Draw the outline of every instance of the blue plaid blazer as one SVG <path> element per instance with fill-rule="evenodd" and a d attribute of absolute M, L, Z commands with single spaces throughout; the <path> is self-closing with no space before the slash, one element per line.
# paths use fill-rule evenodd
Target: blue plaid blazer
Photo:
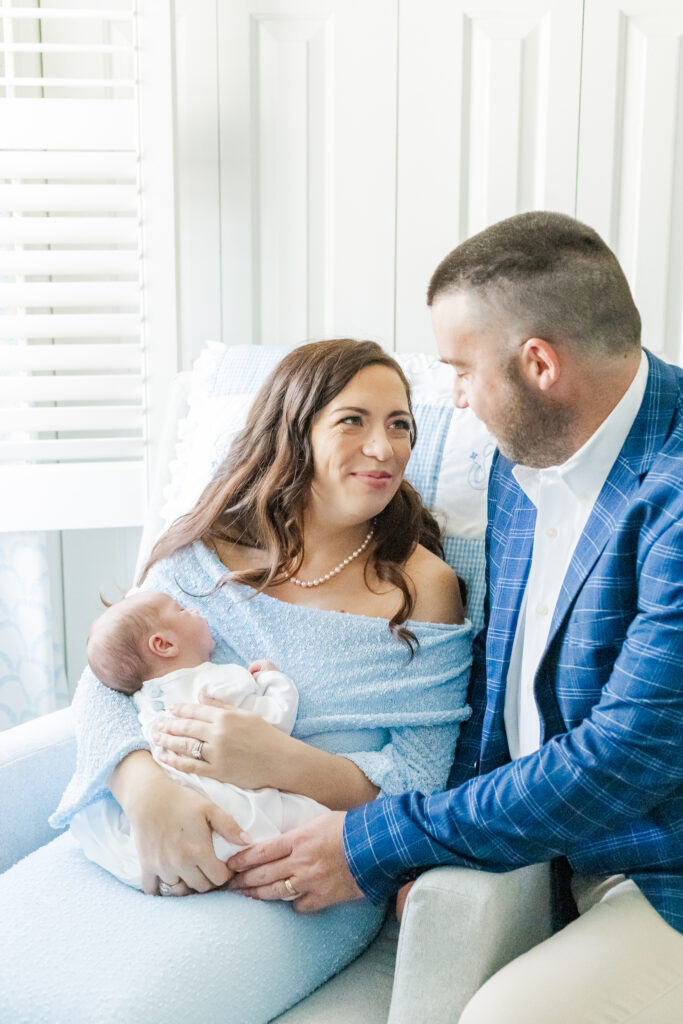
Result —
<path fill-rule="evenodd" d="M 511 762 L 504 724 L 505 680 L 532 552 L 536 510 L 512 476 L 512 464 L 497 452 L 489 481 L 486 624 L 476 641 L 469 697 L 474 714 L 462 728 L 448 790 L 428 797 L 416 792 L 376 801 L 348 812 L 343 840 L 350 869 L 362 890 L 375 902 L 387 898 L 398 886 L 429 866 L 453 863 L 497 872 L 563 856 L 576 871 L 605 874 L 623 873 L 632 878 L 664 918 L 681 933 L 683 925 L 683 371 L 648 354 L 650 367 L 646 392 L 636 420 L 596 502 L 566 574 L 534 685 L 543 730 L 541 750 Z"/>

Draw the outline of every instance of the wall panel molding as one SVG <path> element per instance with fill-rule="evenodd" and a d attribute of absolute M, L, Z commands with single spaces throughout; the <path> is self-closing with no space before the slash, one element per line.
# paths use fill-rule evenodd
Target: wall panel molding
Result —
<path fill-rule="evenodd" d="M 509 4 L 471 0 L 400 0 L 399 59 L 397 313 L 397 347 L 402 350 L 433 347 L 426 311 L 421 303 L 431 273 L 442 257 L 463 239 L 498 220 L 524 210 L 544 208 L 574 213 L 582 14 L 581 0 L 530 0 L 516 4 L 512 14 Z"/>
<path fill-rule="evenodd" d="M 643 341 L 647 347 L 673 361 L 681 361 L 683 250 L 683 8 L 678 0 L 641 0 L 627 3 L 620 0 L 586 0 L 583 85 L 577 206 L 577 216 L 594 226 L 615 250 L 628 277 L 643 319 Z"/>

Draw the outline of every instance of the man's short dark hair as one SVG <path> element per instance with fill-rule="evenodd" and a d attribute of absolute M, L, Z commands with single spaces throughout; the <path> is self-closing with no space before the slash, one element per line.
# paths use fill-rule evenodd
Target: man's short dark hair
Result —
<path fill-rule="evenodd" d="M 443 260 L 434 273 L 428 287 L 427 302 L 430 307 L 440 295 L 464 290 L 476 290 L 528 337 L 539 337 L 551 342 L 573 341 L 597 352 L 616 354 L 640 345 L 641 320 L 625 276 L 615 255 L 593 229 L 564 214 L 538 211 L 518 215 L 496 223 L 463 242 Z"/>

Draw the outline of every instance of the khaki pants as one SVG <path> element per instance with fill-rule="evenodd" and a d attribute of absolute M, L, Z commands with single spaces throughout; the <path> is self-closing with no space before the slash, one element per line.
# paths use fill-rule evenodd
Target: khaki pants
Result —
<path fill-rule="evenodd" d="M 471 999 L 460 1018 L 460 1024 L 659 1024 L 683 1024 L 683 936 L 664 921 L 633 882 L 618 875 L 608 880 L 575 875 L 573 889 L 581 917 L 498 972 Z"/>

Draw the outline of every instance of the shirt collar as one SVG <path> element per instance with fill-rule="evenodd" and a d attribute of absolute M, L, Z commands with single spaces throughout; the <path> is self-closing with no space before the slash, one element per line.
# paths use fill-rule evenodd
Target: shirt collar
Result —
<path fill-rule="evenodd" d="M 580 449 L 559 466 L 537 469 L 518 464 L 513 467 L 512 472 L 521 488 L 532 502 L 537 505 L 542 482 L 556 482 L 565 485 L 578 500 L 594 503 L 598 496 L 635 420 L 645 392 L 648 377 L 649 365 L 646 353 L 642 351 L 639 367 L 629 387 L 612 411 Z"/>

